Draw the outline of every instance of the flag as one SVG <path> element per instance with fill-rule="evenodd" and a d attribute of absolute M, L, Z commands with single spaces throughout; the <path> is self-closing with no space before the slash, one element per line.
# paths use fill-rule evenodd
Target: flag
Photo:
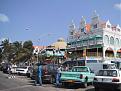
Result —
<path fill-rule="evenodd" d="M 86 31 L 89 32 L 91 28 L 90 24 L 86 24 Z"/>

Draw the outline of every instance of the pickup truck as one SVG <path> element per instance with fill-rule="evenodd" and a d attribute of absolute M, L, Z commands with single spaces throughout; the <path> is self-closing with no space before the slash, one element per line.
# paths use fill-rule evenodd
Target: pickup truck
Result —
<path fill-rule="evenodd" d="M 94 72 L 92 72 L 90 68 L 86 66 L 75 66 L 69 71 L 62 71 L 61 73 L 60 82 L 61 82 L 63 86 L 68 86 L 70 84 L 81 84 L 86 88 L 88 83 L 92 83 L 95 75 Z"/>

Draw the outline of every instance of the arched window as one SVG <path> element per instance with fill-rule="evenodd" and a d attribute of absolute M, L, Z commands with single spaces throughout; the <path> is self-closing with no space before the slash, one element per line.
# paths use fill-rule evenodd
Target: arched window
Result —
<path fill-rule="evenodd" d="M 113 45 L 114 45 L 114 39 L 111 35 L 110 40 L 110 44 Z"/>
<path fill-rule="evenodd" d="M 104 42 L 107 44 L 109 44 L 109 39 L 108 35 L 105 35 L 104 38 Z"/>
<path fill-rule="evenodd" d="M 119 46 L 119 40 L 120 39 L 116 38 L 115 45 L 118 46 Z"/>

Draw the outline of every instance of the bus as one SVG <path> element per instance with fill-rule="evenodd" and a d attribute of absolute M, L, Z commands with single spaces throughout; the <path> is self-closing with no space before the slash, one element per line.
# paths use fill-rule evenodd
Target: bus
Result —
<path fill-rule="evenodd" d="M 121 69 L 121 61 L 120 61 L 114 60 L 116 61 L 111 61 L 111 63 L 115 63 L 117 69 Z"/>
<path fill-rule="evenodd" d="M 86 66 L 90 68 L 96 75 L 98 71 L 102 69 L 115 69 L 116 68 L 115 63 L 107 62 L 102 63 L 97 61 L 98 60 L 83 60 L 85 59 L 81 60 L 82 59 L 78 60 L 70 60 L 66 61 L 63 63 L 62 64 L 63 67 L 68 67 L 70 69 L 74 66 Z"/>

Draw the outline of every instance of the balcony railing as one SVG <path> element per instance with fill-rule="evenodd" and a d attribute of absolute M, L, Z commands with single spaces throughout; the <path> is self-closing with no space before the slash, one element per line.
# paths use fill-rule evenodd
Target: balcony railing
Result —
<path fill-rule="evenodd" d="M 100 41 L 96 41 L 96 44 L 102 44 L 103 42 L 101 39 Z"/>
<path fill-rule="evenodd" d="M 71 44 L 70 47 L 80 47 L 92 45 L 102 44 L 104 42 L 101 40 L 95 40 L 97 41 L 93 40 L 89 40 L 91 41 L 78 42 L 75 42 L 75 44 Z"/>

